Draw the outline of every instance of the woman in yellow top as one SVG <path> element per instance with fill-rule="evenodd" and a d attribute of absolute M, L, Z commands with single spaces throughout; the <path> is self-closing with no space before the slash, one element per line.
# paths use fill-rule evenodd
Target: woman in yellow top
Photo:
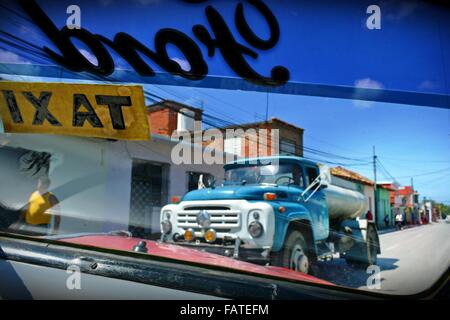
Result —
<path fill-rule="evenodd" d="M 58 200 L 48 189 L 50 185 L 50 180 L 46 177 L 42 177 L 38 179 L 37 190 L 31 194 L 29 201 L 24 210 L 21 216 L 21 220 L 25 222 L 24 231 L 30 231 L 34 233 L 43 233 L 47 234 L 53 216 L 55 216 L 55 220 L 54 227 L 50 234 L 53 234 L 58 232 L 61 219 L 58 210 Z"/>

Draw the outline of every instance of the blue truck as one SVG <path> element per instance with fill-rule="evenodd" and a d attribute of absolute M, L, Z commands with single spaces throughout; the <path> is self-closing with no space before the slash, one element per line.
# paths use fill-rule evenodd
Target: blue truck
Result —
<path fill-rule="evenodd" d="M 225 179 L 223 184 L 189 192 L 177 203 L 168 204 L 161 209 L 161 228 L 162 240 L 251 262 L 280 266 L 306 273 L 313 273 L 315 263 L 319 260 L 329 260 L 338 255 L 353 265 L 368 266 L 376 263 L 380 248 L 376 225 L 362 217 L 367 210 L 367 199 L 361 192 L 332 184 L 329 168 L 301 157 L 285 156 L 273 156 L 248 159 L 240 159 L 225 165 Z"/>

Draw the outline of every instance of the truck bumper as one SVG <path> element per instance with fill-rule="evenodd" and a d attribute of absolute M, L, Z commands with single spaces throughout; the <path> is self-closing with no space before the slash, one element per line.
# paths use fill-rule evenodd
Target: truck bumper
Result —
<path fill-rule="evenodd" d="M 218 245 L 201 243 L 183 242 L 174 242 L 179 245 L 206 252 L 234 258 L 238 260 L 250 262 L 264 265 L 270 261 L 270 249 L 254 248 L 250 248 L 243 246 L 236 247 L 235 245 Z"/>

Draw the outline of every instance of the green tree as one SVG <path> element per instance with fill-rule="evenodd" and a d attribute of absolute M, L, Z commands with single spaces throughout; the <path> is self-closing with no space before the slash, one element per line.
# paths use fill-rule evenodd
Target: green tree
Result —
<path fill-rule="evenodd" d="M 446 205 L 442 203 L 440 205 L 439 203 L 439 208 L 443 219 L 447 218 L 446 217 L 446 216 L 450 216 L 450 205 Z"/>

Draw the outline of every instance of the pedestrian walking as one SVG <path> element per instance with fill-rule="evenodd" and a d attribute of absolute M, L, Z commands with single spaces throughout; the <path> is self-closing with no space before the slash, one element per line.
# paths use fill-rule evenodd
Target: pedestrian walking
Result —
<path fill-rule="evenodd" d="M 403 217 L 402 213 L 398 212 L 397 212 L 395 216 L 395 224 L 396 230 L 400 230 L 402 229 Z"/>
<path fill-rule="evenodd" d="M 369 221 L 373 221 L 373 215 L 369 209 L 366 214 L 366 219 Z"/>

